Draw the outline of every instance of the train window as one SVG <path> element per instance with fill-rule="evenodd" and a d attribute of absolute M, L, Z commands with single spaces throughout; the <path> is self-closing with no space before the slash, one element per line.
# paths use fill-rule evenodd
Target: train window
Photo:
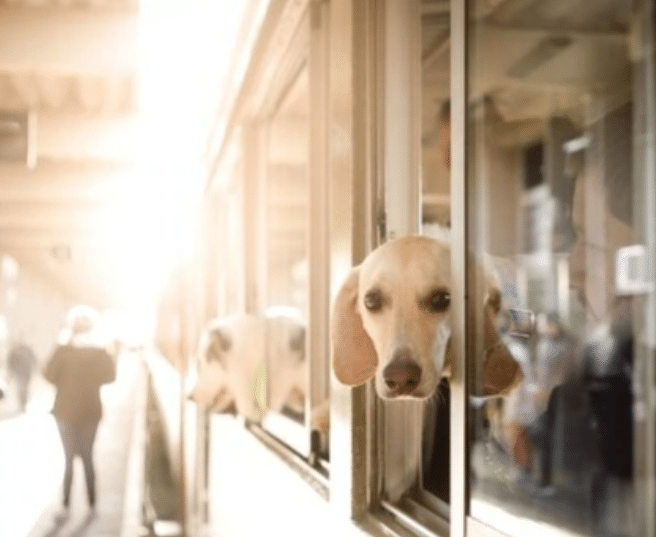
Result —
<path fill-rule="evenodd" d="M 644 536 L 643 515 L 635 507 L 641 486 L 634 476 L 646 461 L 653 460 L 653 445 L 646 445 L 643 424 L 636 413 L 642 381 L 636 373 L 650 367 L 637 344 L 644 330 L 643 319 L 652 298 L 643 299 L 644 287 L 629 285 L 639 272 L 626 267 L 639 266 L 648 226 L 653 225 L 653 197 L 647 202 L 641 192 L 654 190 L 653 169 L 649 172 L 642 143 L 647 131 L 653 134 L 653 119 L 644 110 L 649 86 L 653 92 L 653 55 L 650 60 L 645 50 L 653 50 L 653 10 L 646 25 L 649 1 L 565 2 L 542 0 L 536 2 L 489 2 L 468 0 L 470 141 L 468 190 L 473 211 L 469 215 L 470 244 L 474 245 L 478 260 L 490 259 L 503 299 L 497 320 L 503 338 L 494 349 L 485 342 L 482 318 L 477 318 L 473 333 L 480 334 L 469 359 L 481 365 L 489 353 L 504 350 L 519 364 L 521 373 L 509 391 L 496 398 L 476 399 L 469 409 L 470 435 L 469 513 L 473 519 L 509 535 Z M 483 392 L 483 375 L 479 369 L 473 377 L 471 396 Z M 484 284 L 478 277 L 471 282 L 470 295 L 476 304 Z M 641 62 L 652 62 L 652 68 L 646 70 Z"/>
<path fill-rule="evenodd" d="M 209 234 L 211 238 L 210 250 L 214 253 L 213 270 L 216 280 L 216 292 L 218 308 L 221 313 L 228 312 L 243 311 L 245 299 L 244 294 L 244 232 L 240 216 L 243 203 L 241 187 L 242 170 L 240 145 L 233 139 L 227 146 L 227 157 L 224 158 L 216 181 L 211 214 L 213 229 L 225 229 L 224 240 L 218 244 L 213 233 Z M 230 259 L 229 264 L 218 260 Z"/>
<path fill-rule="evenodd" d="M 266 242 L 266 313 L 268 317 L 289 319 L 291 327 L 278 322 L 271 324 L 267 361 L 267 389 L 268 403 L 272 411 L 265 419 L 265 428 L 275 429 L 285 440 L 304 454 L 308 453 L 307 438 L 303 427 L 306 421 L 306 399 L 308 379 L 308 357 L 306 351 L 306 332 L 308 308 L 309 163 L 309 85 L 308 69 L 305 65 L 294 77 L 268 122 L 267 135 L 267 167 L 265 192 L 266 212 L 264 234 Z"/>
<path fill-rule="evenodd" d="M 386 35 L 386 39 L 397 39 L 400 32 L 405 32 L 408 56 L 413 72 L 405 81 L 406 87 L 401 89 L 399 79 L 385 81 L 390 86 L 389 95 L 396 91 L 409 95 L 404 119 L 390 118 L 392 124 L 412 125 L 405 133 L 389 124 L 389 140 L 399 146 L 405 143 L 409 146 L 415 167 L 402 182 L 396 182 L 392 169 L 385 172 L 387 239 L 396 233 L 416 232 L 450 242 L 450 2 L 442 0 L 423 0 L 417 3 L 393 4 L 404 13 L 387 10 L 387 28 L 392 27 L 395 35 Z M 379 401 L 379 442 L 382 446 L 381 499 L 384 509 L 409 530 L 416 531 L 418 521 L 437 534 L 448 534 L 450 458 L 449 390 L 447 381 L 443 380 L 427 400 Z M 399 205 L 408 204 L 401 210 L 416 215 L 404 221 L 398 217 Z M 394 26 L 411 17 L 412 22 L 399 28 Z M 386 158 L 394 150 L 385 146 Z"/>
<path fill-rule="evenodd" d="M 422 47 L 421 51 L 422 127 L 421 149 L 422 161 L 422 233 L 446 241 L 450 241 L 450 38 L 450 1 L 422 0 L 421 8 Z M 423 423 L 420 497 L 435 509 L 444 518 L 448 518 L 448 506 L 450 498 L 450 396 L 448 380 L 443 379 L 423 411 Z"/>
<path fill-rule="evenodd" d="M 450 73 L 450 1 L 422 0 L 421 5 L 421 93 L 422 97 L 421 164 L 421 233 L 445 241 L 450 241 Z M 449 519 L 450 485 L 450 393 L 448 379 L 442 379 L 436 391 L 425 405 L 422 414 L 422 434 L 419 485 L 413 499 L 439 516 L 438 523 L 431 524 L 435 530 L 445 529 L 444 522 Z"/>
<path fill-rule="evenodd" d="M 326 172 L 320 148 L 325 139 L 323 115 L 325 94 L 320 89 L 326 76 L 324 29 L 321 23 L 323 6 L 313 4 L 298 12 L 297 25 L 271 76 L 268 94 L 262 106 L 259 120 L 263 150 L 261 201 L 259 205 L 262 213 L 259 245 L 261 265 L 258 277 L 260 292 L 259 307 L 270 320 L 266 361 L 267 411 L 262 422 L 264 428 L 305 459 L 316 472 L 311 472 L 324 486 L 328 470 L 328 359 L 327 344 L 328 276 L 323 266 L 327 257 L 327 219 Z M 317 11 L 310 24 L 312 8 Z"/>

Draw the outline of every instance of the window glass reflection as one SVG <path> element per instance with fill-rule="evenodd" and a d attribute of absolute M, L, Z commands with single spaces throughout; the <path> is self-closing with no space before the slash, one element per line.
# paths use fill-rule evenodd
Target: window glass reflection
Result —
<path fill-rule="evenodd" d="M 268 169 L 266 190 L 267 210 L 266 232 L 267 255 L 267 316 L 279 319 L 270 323 L 267 353 L 268 404 L 297 421 L 304 423 L 305 401 L 307 390 L 307 361 L 305 355 L 305 333 L 308 284 L 308 266 L 307 243 L 309 198 L 308 181 L 309 149 L 309 92 L 307 68 L 303 68 L 283 97 L 269 125 L 268 138 Z"/>
<path fill-rule="evenodd" d="M 633 338 L 634 298 L 622 285 L 615 264 L 623 254 L 622 248 L 637 243 L 634 213 L 634 100 L 639 97 L 630 50 L 634 17 L 629 3 L 618 0 L 604 3 L 520 2 L 486 2 L 472 0 L 469 39 L 472 55 L 470 78 L 471 113 L 470 192 L 475 209 L 469 219 L 478 254 L 490 261 L 500 279 L 504 302 L 497 322 L 505 344 L 520 365 L 524 377 L 505 396 L 475 400 L 470 412 L 474 430 L 471 448 L 471 515 L 511 534 L 634 536 L 633 489 Z M 483 341 L 478 342 L 476 357 L 484 355 Z"/>

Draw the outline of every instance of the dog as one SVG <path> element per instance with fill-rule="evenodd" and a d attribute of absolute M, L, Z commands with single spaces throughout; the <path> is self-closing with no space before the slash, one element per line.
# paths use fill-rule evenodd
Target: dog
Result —
<path fill-rule="evenodd" d="M 262 408 L 256 399 L 255 386 L 257 371 L 265 356 L 265 343 L 266 325 L 259 317 L 246 314 L 236 314 L 211 321 L 201 335 L 199 346 L 198 377 L 189 398 L 201 406 L 211 411 L 221 413 L 233 412 L 239 414 L 251 422 L 260 423 L 262 416 Z"/>
<path fill-rule="evenodd" d="M 308 376 L 308 366 L 305 353 L 306 330 L 304 324 L 295 318 L 280 315 L 262 316 L 247 314 L 236 314 L 211 321 L 202 333 L 199 345 L 199 364 L 198 377 L 188 398 L 212 412 L 239 414 L 252 423 L 261 423 L 266 411 L 280 412 L 285 411 L 293 416 L 301 416 L 305 411 Z M 311 428 L 319 432 L 320 446 L 326 446 L 329 424 L 328 406 L 325 402 L 312 409 Z"/>
<path fill-rule="evenodd" d="M 349 386 L 360 386 L 373 378 L 377 395 L 386 400 L 412 399 L 432 401 L 436 404 L 425 405 L 424 416 L 423 487 L 448 503 L 450 498 L 449 461 L 450 430 L 449 409 L 449 380 L 452 361 L 450 347 L 451 325 L 451 259 L 449 242 L 419 235 L 407 235 L 386 242 L 370 253 L 359 266 L 352 269 L 338 292 L 333 304 L 331 323 L 332 366 L 338 381 Z M 502 295 L 490 270 L 484 270 L 486 293 L 483 303 L 483 368 L 478 368 L 477 389 L 485 396 L 507 394 L 521 380 L 521 370 L 502 340 L 497 327 L 497 318 L 501 310 Z"/>
<path fill-rule="evenodd" d="M 268 384 L 268 407 L 277 412 L 286 409 L 293 414 L 300 414 L 304 412 L 308 378 L 308 366 L 305 353 L 306 328 L 302 323 L 295 319 L 283 316 L 265 317 L 266 329 L 266 341 L 267 357 L 266 372 Z"/>
<path fill-rule="evenodd" d="M 451 257 L 450 243 L 420 235 L 407 235 L 386 242 L 370 253 L 359 266 L 353 268 L 338 292 L 333 305 L 331 333 L 333 369 L 338 380 L 348 386 L 362 385 L 373 377 L 376 392 L 383 399 L 427 399 L 434 394 L 441 378 L 450 376 L 451 359 L 450 346 Z M 506 393 L 518 382 L 521 375 L 519 366 L 503 343 L 496 327 L 496 318 L 500 312 L 502 296 L 491 274 L 486 274 L 487 292 L 483 306 L 485 354 L 481 382 L 482 395 L 486 396 Z"/>

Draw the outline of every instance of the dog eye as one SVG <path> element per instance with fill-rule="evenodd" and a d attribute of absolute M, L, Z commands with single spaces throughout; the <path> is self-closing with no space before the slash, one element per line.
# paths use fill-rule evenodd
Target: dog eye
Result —
<path fill-rule="evenodd" d="M 429 301 L 429 305 L 430 309 L 434 312 L 443 312 L 449 307 L 450 303 L 450 294 L 445 291 L 437 291 L 431 295 Z"/>
<path fill-rule="evenodd" d="M 215 330 L 212 335 L 214 340 L 214 345 L 218 344 L 219 348 L 224 352 L 229 351 L 232 345 L 232 342 L 229 336 L 219 330 Z"/>
<path fill-rule="evenodd" d="M 380 292 L 376 291 L 372 291 L 367 293 L 364 297 L 364 304 L 366 308 L 370 311 L 375 312 L 380 310 L 383 304 L 383 298 Z"/>

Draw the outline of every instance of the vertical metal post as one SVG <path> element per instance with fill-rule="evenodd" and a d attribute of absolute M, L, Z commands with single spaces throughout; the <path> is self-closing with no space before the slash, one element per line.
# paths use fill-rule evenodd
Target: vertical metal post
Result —
<path fill-rule="evenodd" d="M 313 0 L 310 4 L 310 44 L 309 57 L 310 117 L 309 192 L 310 226 L 307 246 L 310 276 L 308 286 L 308 332 L 308 356 L 312 358 L 307 372 L 309 391 L 306 402 L 306 424 L 310 425 L 311 411 L 327 399 L 328 391 L 329 354 L 328 350 L 329 346 L 327 328 L 329 324 L 329 268 L 326 263 L 329 258 L 329 221 L 328 204 L 329 196 L 327 168 L 328 142 L 327 122 L 328 118 L 328 6 L 326 0 Z"/>
<path fill-rule="evenodd" d="M 383 52 L 383 161 L 387 238 L 419 231 L 421 220 L 421 29 L 420 0 L 385 0 L 384 5 L 384 18 L 382 42 Z"/>
<path fill-rule="evenodd" d="M 385 0 L 378 3 L 381 8 L 380 38 L 379 42 L 382 86 L 380 90 L 381 132 L 381 173 L 384 191 L 386 239 L 419 232 L 421 222 L 422 188 L 421 167 L 422 158 L 421 137 L 422 104 L 421 93 L 421 4 L 419 0 Z M 394 501 L 418 482 L 421 455 L 423 406 L 412 401 L 395 401 L 392 405 L 379 401 L 383 461 L 378 469 L 383 472 L 384 488 L 383 492 L 388 499 Z M 398 436 L 399 427 L 404 427 L 404 435 Z"/>
<path fill-rule="evenodd" d="M 450 497 L 451 501 L 450 532 L 452 537 L 464 537 L 469 494 L 468 479 L 467 396 L 468 385 L 466 359 L 469 353 L 466 336 L 467 302 L 467 244 L 468 234 L 467 217 L 468 213 L 467 194 L 467 106 L 468 102 L 467 21 L 467 0 L 451 0 L 451 195 L 452 271 L 451 306 L 452 326 L 451 345 L 453 360 L 450 384 L 451 392 L 451 488 Z"/>
<path fill-rule="evenodd" d="M 371 3 L 366 0 L 330 0 L 328 21 L 329 29 L 329 118 L 328 172 L 330 219 L 330 262 L 331 296 L 336 292 L 353 263 L 362 258 L 365 250 L 364 241 L 355 233 L 366 221 L 366 207 L 363 201 L 366 178 L 357 176 L 357 155 L 365 146 L 356 125 L 358 118 L 355 103 L 365 90 L 357 75 L 359 66 L 355 41 L 363 16 Z M 330 503 L 336 514 L 348 518 L 359 518 L 366 510 L 366 422 L 355 417 L 366 415 L 366 391 L 364 387 L 352 389 L 342 386 L 331 374 L 330 407 L 331 417 L 330 450 L 331 458 Z"/>
<path fill-rule="evenodd" d="M 636 327 L 637 335 L 634 381 L 635 386 L 634 399 L 634 488 L 635 492 L 634 513 L 636 524 L 635 536 L 656 537 L 656 512 L 654 508 L 656 493 L 656 290 L 654 286 L 656 279 L 656 50 L 656 8 L 652 0 L 643 0 L 635 13 L 636 24 L 634 41 L 637 45 L 638 59 L 636 66 L 635 116 L 637 123 L 635 134 L 634 182 L 637 221 L 633 224 L 639 232 L 640 241 L 646 248 L 646 282 L 650 288 L 639 301 L 639 320 Z"/>

